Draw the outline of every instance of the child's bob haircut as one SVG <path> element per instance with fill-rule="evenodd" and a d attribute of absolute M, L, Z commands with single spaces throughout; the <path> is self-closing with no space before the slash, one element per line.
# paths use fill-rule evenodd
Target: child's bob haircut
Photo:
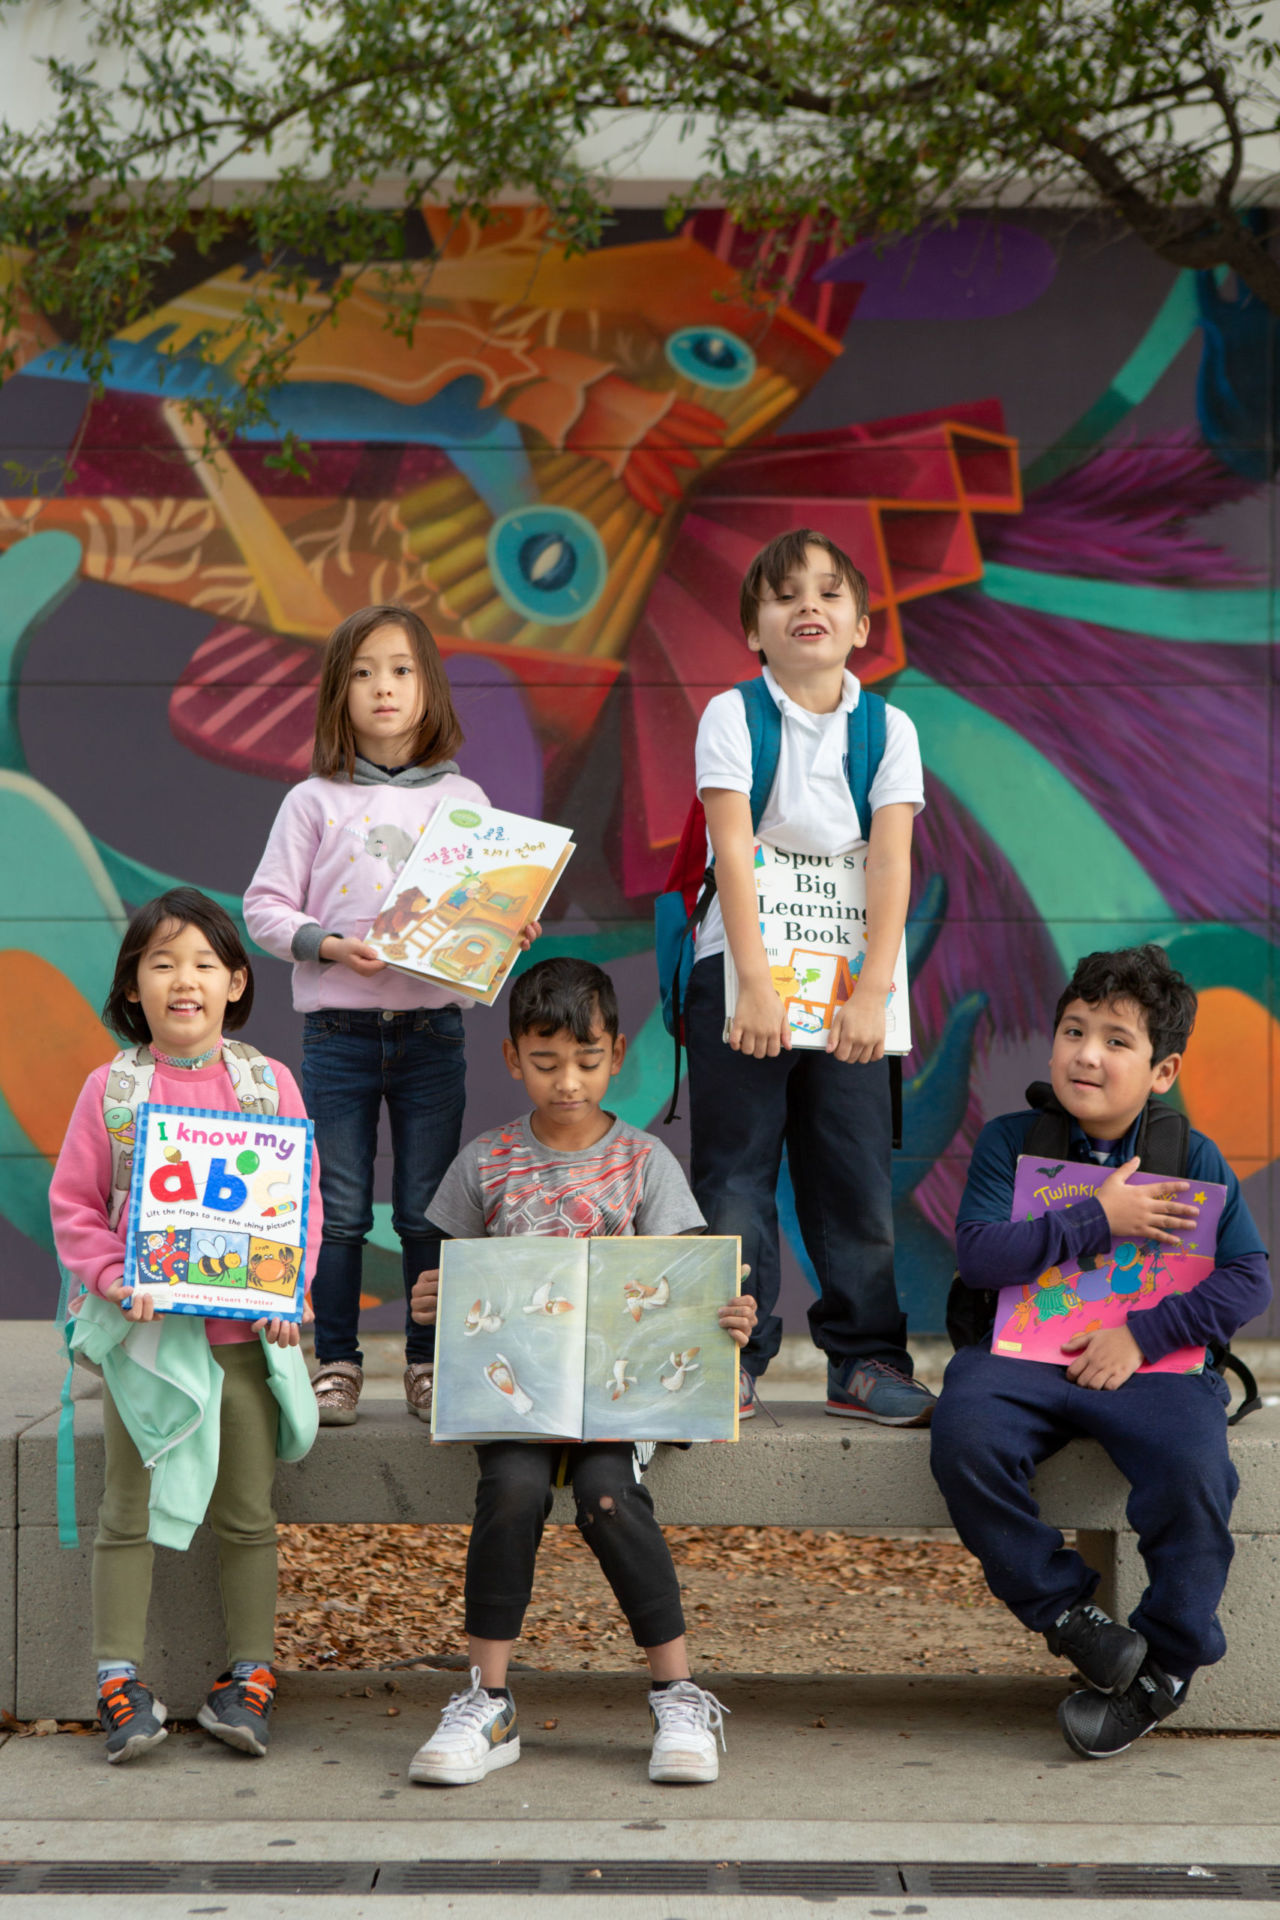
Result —
<path fill-rule="evenodd" d="M 616 994 L 611 978 L 597 965 L 580 959 L 561 957 L 541 961 L 517 977 L 509 1000 L 509 1033 L 514 1045 L 528 1032 L 548 1036 L 566 1029 L 579 1044 L 587 1044 L 602 1028 L 612 1041 L 619 1032 L 619 1013 Z"/>
<path fill-rule="evenodd" d="M 1158 946 L 1149 944 L 1136 948 L 1094 952 L 1080 960 L 1057 1005 L 1053 1022 L 1055 1034 L 1067 1007 L 1078 998 L 1092 1008 L 1104 1002 L 1126 1000 L 1140 1008 L 1152 1048 L 1152 1066 L 1174 1053 L 1184 1052 L 1194 1027 L 1198 1003 L 1197 995 Z"/>
<path fill-rule="evenodd" d="M 346 702 L 354 657 L 365 640 L 382 626 L 398 626 L 405 632 L 421 673 L 424 699 L 422 719 L 412 753 L 412 764 L 431 765 L 454 756 L 464 737 L 453 703 L 443 663 L 430 630 L 416 612 L 394 603 L 364 607 L 339 624 L 326 643 L 317 700 L 316 727 L 311 773 L 320 777 L 353 777 L 357 749 Z"/>
<path fill-rule="evenodd" d="M 777 536 L 755 555 L 743 579 L 740 597 L 740 617 L 744 635 L 749 638 L 758 631 L 759 609 L 765 585 L 776 595 L 788 576 L 798 572 L 805 565 L 807 549 L 812 545 L 821 548 L 830 556 L 834 569 L 848 586 L 854 601 L 856 618 L 860 621 L 869 615 L 869 588 L 865 577 L 849 556 L 824 533 L 811 529 L 798 529 Z"/>
<path fill-rule="evenodd" d="M 149 1045 L 152 1036 L 140 1003 L 127 997 L 137 986 L 138 962 L 159 934 L 171 930 L 174 935 L 189 925 L 198 928 L 229 972 L 244 971 L 246 984 L 240 998 L 227 1004 L 223 1024 L 226 1031 L 242 1028 L 253 1008 L 254 986 L 251 964 L 235 924 L 219 904 L 196 889 L 179 886 L 139 907 L 129 919 L 118 956 L 113 979 L 103 1010 L 104 1023 L 123 1040 Z"/>

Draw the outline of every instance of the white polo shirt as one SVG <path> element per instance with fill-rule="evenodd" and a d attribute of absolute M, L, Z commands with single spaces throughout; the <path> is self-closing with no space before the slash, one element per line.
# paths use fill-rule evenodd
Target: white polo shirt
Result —
<path fill-rule="evenodd" d="M 865 842 L 869 828 L 862 825 L 847 781 L 848 717 L 860 698 L 860 681 L 845 669 L 840 706 L 829 714 L 812 714 L 786 696 L 766 664 L 761 675 L 782 716 L 778 770 L 758 828 L 758 838 L 786 852 L 841 855 Z M 699 724 L 695 752 L 696 790 L 723 789 L 750 795 L 752 780 L 751 748 L 743 696 L 733 687 L 709 701 Z M 923 775 L 916 727 L 907 715 L 891 705 L 887 707 L 885 751 L 870 790 L 871 811 L 893 803 L 910 803 L 918 813 L 924 805 Z M 725 943 L 720 902 L 714 897 L 697 939 L 698 960 L 723 951 Z"/>

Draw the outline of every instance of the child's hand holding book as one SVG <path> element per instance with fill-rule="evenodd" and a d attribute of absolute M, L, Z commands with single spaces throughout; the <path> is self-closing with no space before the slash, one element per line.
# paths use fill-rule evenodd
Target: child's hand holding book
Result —
<path fill-rule="evenodd" d="M 1188 1190 L 1188 1181 L 1170 1179 L 1157 1184 L 1129 1184 L 1130 1176 L 1140 1170 L 1140 1159 L 1136 1156 L 1113 1172 L 1097 1191 L 1097 1197 L 1106 1215 L 1113 1239 L 1140 1241 L 1147 1240 L 1170 1246 L 1180 1245 L 1178 1233 L 1195 1226 L 1199 1210 L 1195 1205 L 1179 1202 L 1174 1196 Z"/>

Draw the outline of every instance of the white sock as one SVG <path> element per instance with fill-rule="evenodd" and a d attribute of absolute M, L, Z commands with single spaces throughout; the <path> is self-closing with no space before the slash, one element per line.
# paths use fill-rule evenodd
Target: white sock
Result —
<path fill-rule="evenodd" d="M 138 1671 L 136 1664 L 125 1661 L 103 1661 L 97 1663 L 97 1677 L 99 1692 L 108 1681 L 117 1679 L 136 1680 Z"/>

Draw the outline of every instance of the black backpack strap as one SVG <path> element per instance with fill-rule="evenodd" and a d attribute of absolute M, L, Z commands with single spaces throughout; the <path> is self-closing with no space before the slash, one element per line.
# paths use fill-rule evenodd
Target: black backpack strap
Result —
<path fill-rule="evenodd" d="M 1189 1153 L 1190 1122 L 1186 1113 L 1162 1101 L 1153 1098 L 1149 1100 L 1140 1122 L 1135 1148 L 1145 1172 L 1180 1178 L 1185 1175 Z"/>
<path fill-rule="evenodd" d="M 706 917 L 716 890 L 714 867 L 707 865 L 698 898 L 686 924 L 681 944 L 681 957 L 677 962 L 672 987 L 672 1018 L 674 1057 L 672 1093 L 663 1124 L 668 1125 L 678 1118 L 677 1104 L 681 1079 L 683 1044 L 681 1018 L 682 1008 L 680 984 L 684 941 L 696 937 Z"/>
<path fill-rule="evenodd" d="M 1240 1379 L 1243 1396 L 1240 1405 L 1229 1415 L 1227 1425 L 1234 1426 L 1250 1413 L 1259 1410 L 1263 1404 L 1255 1377 L 1247 1364 L 1228 1347 L 1221 1349 L 1210 1349 L 1210 1363 L 1221 1373 L 1233 1372 Z"/>
<path fill-rule="evenodd" d="M 892 1149 L 901 1150 L 903 1142 L 903 1068 L 901 1055 L 890 1055 L 889 1060 L 889 1082 L 891 1110 Z"/>

